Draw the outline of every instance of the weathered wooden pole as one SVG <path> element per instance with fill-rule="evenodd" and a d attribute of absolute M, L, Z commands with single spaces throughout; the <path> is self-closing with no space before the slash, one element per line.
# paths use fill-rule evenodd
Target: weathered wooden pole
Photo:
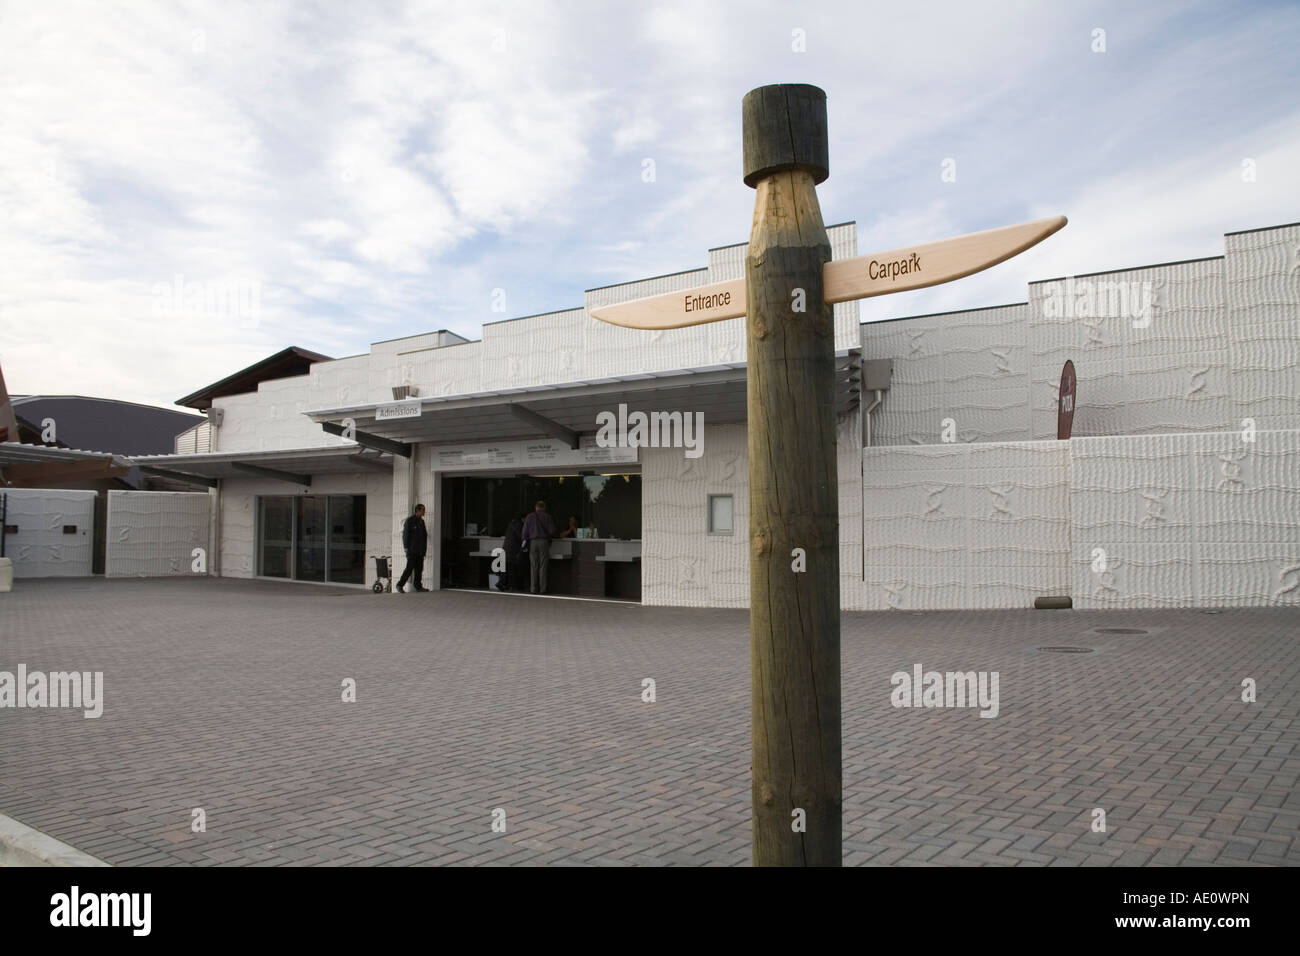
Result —
<path fill-rule="evenodd" d="M 838 866 L 842 861 L 842 809 L 840 617 L 833 307 L 824 300 L 823 267 L 832 255 L 814 187 L 829 176 L 825 92 L 811 85 L 761 86 L 743 99 L 744 182 L 758 190 L 746 263 L 750 558 L 753 865 Z"/>
<path fill-rule="evenodd" d="M 754 89 L 743 99 L 744 182 L 758 190 L 744 277 L 589 309 L 593 317 L 620 327 L 648 330 L 673 329 L 747 316 L 751 621 L 753 862 L 757 865 L 837 865 L 841 864 L 841 702 L 839 564 L 833 303 L 928 287 L 973 274 L 1015 256 L 1062 228 L 1067 220 L 1060 216 L 834 261 L 814 188 L 829 176 L 825 93 L 815 86 L 795 84 Z"/>

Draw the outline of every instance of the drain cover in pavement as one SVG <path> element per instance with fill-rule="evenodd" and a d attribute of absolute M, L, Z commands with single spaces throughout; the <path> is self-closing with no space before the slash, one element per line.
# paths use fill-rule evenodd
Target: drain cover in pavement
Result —
<path fill-rule="evenodd" d="M 1141 635 L 1150 633 L 1146 629 L 1131 628 L 1115 627 L 1113 628 L 1099 628 L 1095 629 L 1095 633 L 1106 634 L 1131 635 Z"/>
<path fill-rule="evenodd" d="M 1074 654 L 1091 653 L 1096 649 L 1090 647 L 1076 646 L 1045 646 L 1036 648 L 1039 652 Z"/>

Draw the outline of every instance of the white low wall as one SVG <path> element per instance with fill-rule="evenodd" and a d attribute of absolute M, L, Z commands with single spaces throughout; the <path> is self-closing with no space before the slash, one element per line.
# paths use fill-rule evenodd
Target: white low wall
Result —
<path fill-rule="evenodd" d="M 1030 607 L 1037 596 L 1070 595 L 1076 608 L 1300 606 L 1300 430 L 1126 436 L 1037 442 L 872 447 L 863 451 L 865 577 L 861 602 L 846 601 L 845 607 L 920 609 Z"/>
<path fill-rule="evenodd" d="M 1072 442 L 1071 514 L 1073 525 L 1072 573 L 1074 606 L 1099 608 L 1300 605 L 1300 431 L 1255 432 L 1253 442 L 1240 432 L 1077 439 Z"/>
<path fill-rule="evenodd" d="M 870 447 L 863 450 L 863 542 L 865 565 L 862 599 L 855 605 L 864 609 L 943 609 L 1029 607 L 1037 597 L 1070 593 L 1069 443 L 1053 441 Z"/>
<path fill-rule="evenodd" d="M 210 545 L 211 515 L 211 498 L 208 493 L 109 491 L 105 554 L 105 577 L 147 576 L 190 576 L 207 573 L 209 562 L 206 552 Z M 204 556 L 200 571 L 195 571 L 195 548 L 203 548 Z"/>
<path fill-rule="evenodd" d="M 7 488 L 2 491 L 7 501 L 5 524 L 18 528 L 17 534 L 5 535 L 5 556 L 12 559 L 14 578 L 91 576 L 93 569 L 94 516 L 95 491 L 85 490 Z M 64 534 L 64 526 L 75 526 L 76 532 Z"/>

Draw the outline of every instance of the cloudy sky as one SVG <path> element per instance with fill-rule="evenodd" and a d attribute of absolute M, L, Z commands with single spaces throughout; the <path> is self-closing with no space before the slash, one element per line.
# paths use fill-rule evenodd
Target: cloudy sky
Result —
<path fill-rule="evenodd" d="M 960 283 L 863 302 L 863 320 L 1023 301 L 1028 280 L 1221 254 L 1223 232 L 1300 221 L 1300 7 L 1294 3 L 921 3 L 841 2 L 457 3 L 91 2 L 0 1 L 0 361 L 11 393 L 72 393 L 164 404 L 291 344 L 338 356 L 365 352 L 371 342 L 445 327 L 476 339 L 484 322 L 582 305 L 583 289 L 706 265 L 707 248 L 746 240 L 754 195 L 740 180 L 740 99 L 750 88 L 774 82 L 811 82 L 828 91 L 831 177 L 819 190 L 825 222 L 858 221 L 860 253 L 1063 212 L 1071 225 L 1035 250 Z M 495 289 L 504 290 L 504 313 L 493 311 Z M 940 176 L 951 158 L 957 181 Z"/>

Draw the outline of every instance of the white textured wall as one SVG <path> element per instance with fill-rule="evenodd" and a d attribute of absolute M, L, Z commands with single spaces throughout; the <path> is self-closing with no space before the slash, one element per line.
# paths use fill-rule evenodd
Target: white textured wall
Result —
<path fill-rule="evenodd" d="M 1028 338 L 1031 350 L 1032 370 L 1033 438 L 1056 438 L 1055 402 L 1062 367 L 1067 358 L 1075 362 L 1078 384 L 1073 437 L 1220 429 L 1231 427 L 1230 362 L 1222 258 L 1140 269 L 1117 271 L 1075 280 L 1093 283 L 1097 289 L 1116 282 L 1151 291 L 1150 316 L 1115 315 L 1056 318 L 1045 315 L 1045 297 L 1053 283 L 1031 283 Z"/>
<path fill-rule="evenodd" d="M 401 368 L 383 348 L 383 344 L 376 344 L 374 355 L 364 354 L 311 365 L 308 377 L 308 390 L 303 399 L 310 408 L 321 407 L 314 403 L 322 396 L 331 396 L 337 408 L 368 402 L 372 394 L 379 393 L 380 397 L 391 399 L 391 385 L 404 384 L 400 379 Z M 371 374 L 373 364 L 377 358 L 382 358 L 390 379 L 382 383 L 372 383 Z"/>
<path fill-rule="evenodd" d="M 373 344 L 369 353 L 312 365 L 309 375 L 263 382 L 256 393 L 218 398 L 214 404 L 224 412 L 223 426 L 214 433 L 213 450 L 226 451 L 304 448 L 340 444 L 342 439 L 327 434 L 301 414 L 305 411 L 391 401 L 393 385 L 414 384 L 422 397 L 451 396 L 535 385 L 558 384 L 645 373 L 737 364 L 746 361 L 743 318 L 680 330 L 642 331 L 621 328 L 591 319 L 587 307 L 684 289 L 743 275 L 745 244 L 710 251 L 709 267 L 588 291 L 582 307 L 484 325 L 481 341 L 454 345 L 445 333 L 429 333 Z M 843 303 L 834 307 L 837 349 L 857 348 L 860 340 L 857 303 Z M 856 228 L 851 222 L 828 230 L 835 259 L 856 255 Z"/>
<path fill-rule="evenodd" d="M 220 572 L 222 576 L 247 578 L 256 575 L 256 497 L 261 496 L 279 496 L 304 494 L 302 487 L 270 479 L 250 478 L 246 479 L 224 479 L 222 483 L 221 528 L 221 559 Z M 367 495 L 366 531 L 366 586 L 375 580 L 373 554 L 391 554 L 392 494 L 392 478 L 379 472 L 351 475 L 314 475 L 310 493 L 319 495 L 336 494 Z"/>
<path fill-rule="evenodd" d="M 193 575 L 193 548 L 209 548 L 211 496 L 207 493 L 109 491 L 106 531 L 105 577 Z"/>
<path fill-rule="evenodd" d="M 749 543 L 747 430 L 744 424 L 705 426 L 704 454 L 698 459 L 685 458 L 681 449 L 642 448 L 642 533 L 643 541 L 642 574 L 643 603 L 650 605 L 740 607 L 749 606 Z M 842 606 L 857 608 L 861 600 L 861 531 L 862 509 L 859 418 L 854 412 L 844 417 L 837 426 L 840 530 L 840 566 Z M 731 535 L 708 535 L 708 495 L 732 494 L 735 532 Z"/>
<path fill-rule="evenodd" d="M 1022 441 L 1031 437 L 1029 354 L 1026 332 L 1027 310 L 1024 304 L 893 322 L 862 325 L 864 359 L 893 358 L 891 387 L 873 416 L 872 445 L 935 444 L 941 442 L 945 418 L 953 421 L 959 442 Z"/>
<path fill-rule="evenodd" d="M 1076 607 L 1253 606 L 1276 604 L 1300 606 L 1300 430 L 1257 432 L 1254 442 L 1245 441 L 1242 432 L 1077 439 L 1072 442 L 1073 595 Z"/>
<path fill-rule="evenodd" d="M 744 425 L 705 426 L 704 455 L 695 459 L 685 458 L 682 449 L 642 448 L 642 590 L 643 604 L 709 607 L 747 607 L 749 602 L 748 549 L 747 437 Z M 710 494 L 732 494 L 734 499 L 733 535 L 707 535 L 707 499 Z"/>
<path fill-rule="evenodd" d="M 313 406 L 310 375 L 263 382 L 257 392 L 219 398 L 213 404 L 223 412 L 223 424 L 213 432 L 213 450 L 221 452 L 299 449 L 346 444 L 342 438 L 327 433 L 303 413 Z"/>
<path fill-rule="evenodd" d="M 1225 237 L 1226 255 L 1224 278 L 1227 305 L 1228 347 L 1231 358 L 1232 427 L 1238 427 L 1242 418 L 1254 418 L 1257 428 L 1286 429 L 1300 428 L 1300 225 L 1231 235 Z"/>
<path fill-rule="evenodd" d="M 1300 227 L 1291 226 L 1226 236 L 1224 257 L 1079 277 L 1100 290 L 1113 283 L 1138 284 L 1153 296 L 1149 317 L 1128 314 L 1053 316 L 1048 313 L 1049 293 L 1063 289 L 1063 279 L 1030 283 L 1028 303 L 862 325 L 863 357 L 894 359 L 894 382 L 874 420 L 874 444 L 929 444 L 939 441 L 943 419 L 954 419 L 959 442 L 1055 439 L 1057 390 L 1062 366 L 1068 358 L 1075 363 L 1078 382 L 1074 437 L 1230 430 L 1239 427 L 1243 418 L 1254 418 L 1258 428 L 1287 429 L 1300 426 Z"/>
<path fill-rule="evenodd" d="M 863 536 L 866 571 L 861 606 L 865 609 L 914 609 L 1031 607 L 1036 596 L 1069 594 L 1069 442 L 1039 442 L 928 445 L 915 447 L 870 447 L 863 450 Z"/>
<path fill-rule="evenodd" d="M 54 489 L 26 489 L 6 488 L 0 491 L 7 500 L 6 524 L 18 526 L 18 534 L 5 536 L 5 556 L 12 559 L 14 578 L 85 576 L 92 575 L 94 491 Z M 62 529 L 66 525 L 77 525 L 77 534 L 65 535 Z"/>

